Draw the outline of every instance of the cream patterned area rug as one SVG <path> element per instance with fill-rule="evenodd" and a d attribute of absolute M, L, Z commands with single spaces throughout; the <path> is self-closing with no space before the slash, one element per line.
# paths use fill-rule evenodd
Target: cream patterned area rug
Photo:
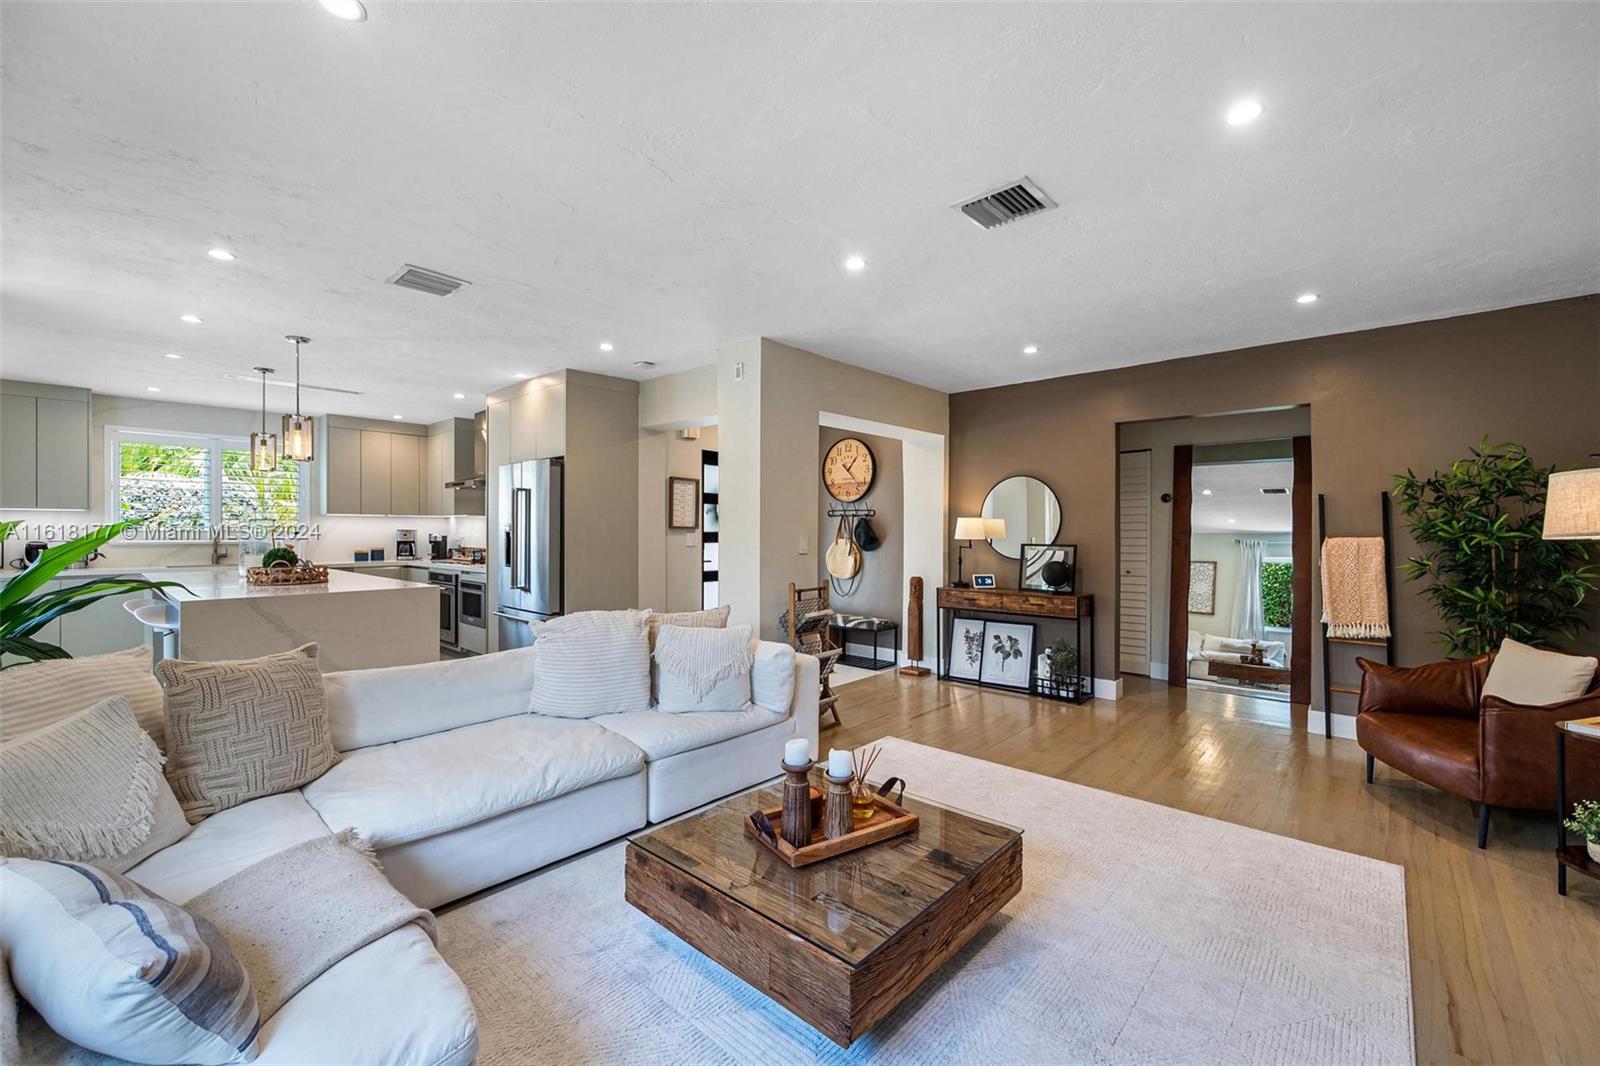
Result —
<path fill-rule="evenodd" d="M 1403 870 L 1397 866 L 888 737 L 875 772 L 905 777 L 914 793 L 1024 829 L 1024 888 L 993 922 L 871 1032 L 845 1051 L 630 907 L 623 899 L 623 844 L 610 845 L 440 916 L 444 955 L 465 981 L 480 1017 L 480 1064 L 546 1063 L 1290 1063 L 1385 1064 L 1414 1062 Z"/>

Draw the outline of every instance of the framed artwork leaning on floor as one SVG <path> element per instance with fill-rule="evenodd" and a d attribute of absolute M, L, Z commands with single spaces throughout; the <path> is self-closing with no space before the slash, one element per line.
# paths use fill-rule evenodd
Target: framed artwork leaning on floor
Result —
<path fill-rule="evenodd" d="M 984 685 L 1030 690 L 1035 632 L 1035 626 L 1030 623 L 1012 623 L 989 621 L 984 624 L 983 649 L 980 680 Z"/>
<path fill-rule="evenodd" d="M 948 672 L 951 678 L 974 681 L 981 680 L 984 651 L 984 620 L 958 618 L 953 621 Z"/>

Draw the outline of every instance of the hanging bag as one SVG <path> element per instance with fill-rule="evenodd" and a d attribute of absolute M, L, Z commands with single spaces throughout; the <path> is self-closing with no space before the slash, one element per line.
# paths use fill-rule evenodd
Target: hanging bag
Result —
<path fill-rule="evenodd" d="M 825 563 L 831 578 L 840 581 L 849 581 L 859 573 L 862 561 L 860 549 L 853 540 L 845 519 L 841 515 L 834 539 L 827 550 L 825 557 Z"/>

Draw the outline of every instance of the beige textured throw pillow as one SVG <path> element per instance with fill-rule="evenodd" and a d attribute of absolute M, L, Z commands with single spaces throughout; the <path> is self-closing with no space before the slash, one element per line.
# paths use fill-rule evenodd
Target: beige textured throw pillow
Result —
<path fill-rule="evenodd" d="M 707 628 L 720 629 L 726 627 L 731 608 L 730 604 L 711 609 L 666 613 L 650 613 L 647 619 L 648 633 L 651 651 L 655 650 L 660 631 L 663 626 L 673 626 L 683 628 Z"/>
<path fill-rule="evenodd" d="M 166 691 L 167 743 L 167 777 L 190 823 L 253 799 L 291 790 L 319 777 L 340 760 L 333 744 L 315 643 L 294 650 L 249 660 L 202 662 L 167 660 L 157 664 L 157 676 Z"/>
<path fill-rule="evenodd" d="M 74 715 L 100 701 L 117 695 L 126 698 L 138 723 L 160 747 L 164 747 L 164 721 L 162 691 L 151 672 L 149 649 L 137 647 L 113 653 L 58 660 L 48 660 L 0 671 L 0 742 L 9 741 Z"/>
<path fill-rule="evenodd" d="M 1539 649 L 1507 638 L 1503 642 L 1489 670 L 1482 692 L 1483 697 L 1493 696 L 1520 706 L 1546 706 L 1579 697 L 1586 692 L 1595 675 L 1598 663 L 1596 658 L 1571 655 Z"/>
<path fill-rule="evenodd" d="M 127 700 L 119 696 L 102 701 L 72 716 L 0 748 L 0 853 L 19 857 L 89 862 L 118 874 L 186 835 L 190 827 L 161 772 L 162 757 L 151 738 L 138 726 Z"/>

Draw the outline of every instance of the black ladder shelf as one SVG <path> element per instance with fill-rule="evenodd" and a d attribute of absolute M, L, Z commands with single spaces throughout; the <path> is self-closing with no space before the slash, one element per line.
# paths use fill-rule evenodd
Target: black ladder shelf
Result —
<path fill-rule="evenodd" d="M 1389 492 L 1380 492 L 1381 529 L 1384 546 L 1385 589 L 1390 619 L 1390 637 L 1378 639 L 1333 638 L 1329 636 L 1327 623 L 1322 624 L 1322 645 L 1325 736 L 1331 740 L 1333 719 L 1332 698 L 1335 694 L 1359 695 L 1360 689 L 1332 684 L 1331 645 L 1352 645 L 1384 649 L 1385 664 L 1394 664 L 1394 601 L 1392 549 L 1391 514 L 1392 505 Z M 1317 494 L 1318 525 L 1318 566 L 1320 569 L 1323 543 L 1327 540 L 1326 499 L 1324 494 Z"/>

